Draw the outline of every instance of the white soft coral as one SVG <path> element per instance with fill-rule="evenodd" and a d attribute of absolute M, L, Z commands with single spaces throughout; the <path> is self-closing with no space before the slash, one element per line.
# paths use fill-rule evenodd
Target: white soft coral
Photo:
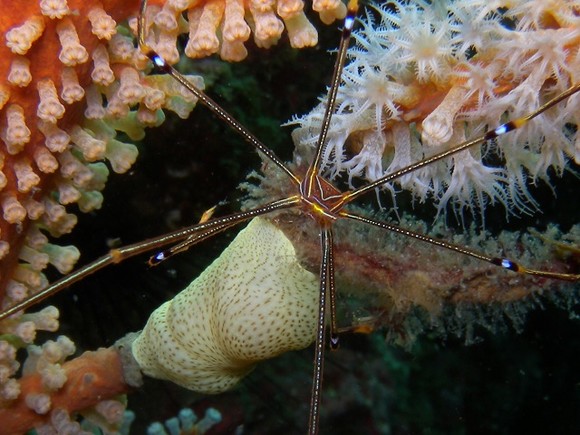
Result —
<path fill-rule="evenodd" d="M 412 3 L 401 1 L 390 2 L 375 8 L 381 16 L 382 23 L 375 30 L 380 34 L 379 45 L 369 44 L 368 48 L 380 51 L 379 56 L 385 58 L 385 64 L 399 70 L 412 68 L 420 81 L 426 81 L 432 77 L 442 79 L 449 71 L 449 62 L 452 52 L 452 35 L 450 23 L 439 16 L 440 8 L 433 9 L 430 5 L 425 2 L 419 0 Z"/>
<path fill-rule="evenodd" d="M 515 18 L 518 21 L 520 30 L 532 30 L 542 28 L 569 27 L 576 27 L 580 26 L 580 18 L 578 11 L 580 7 L 580 3 L 576 0 L 510 0 L 511 6 L 507 12 L 508 16 Z"/>
<path fill-rule="evenodd" d="M 400 52 L 396 54 L 395 63 L 401 65 L 412 65 L 419 81 L 424 82 L 431 78 L 443 79 L 450 71 L 450 65 L 449 61 L 452 52 L 451 33 L 449 22 L 438 19 L 431 9 L 426 9 L 419 13 L 413 10 L 413 16 L 422 17 L 411 25 L 397 28 L 398 35 L 393 35 L 392 41 L 400 48 Z M 409 6 L 401 10 L 407 11 Z"/>
<path fill-rule="evenodd" d="M 529 50 L 529 57 L 519 66 L 523 70 L 538 70 L 546 76 L 555 79 L 561 87 L 567 87 L 569 84 L 569 78 L 573 71 L 579 65 L 570 65 L 568 59 L 570 47 L 574 47 L 574 42 L 580 40 L 580 26 L 567 29 L 545 29 L 526 35 L 522 38 L 526 43 Z"/>
<path fill-rule="evenodd" d="M 361 177 L 372 180 L 454 145 L 463 132 L 470 139 L 506 121 L 527 114 L 580 79 L 580 23 L 576 13 L 580 8 L 580 1 L 536 0 L 463 0 L 440 2 L 394 0 L 376 4 L 362 20 L 361 30 L 355 33 L 356 46 L 349 50 L 349 64 L 345 67 L 344 80 L 338 92 L 337 112 L 331 126 L 323 164 L 331 177 L 346 170 L 350 178 Z M 392 192 L 400 188 L 408 190 L 421 201 L 431 196 L 440 213 L 448 206 L 457 211 L 468 209 L 482 212 L 488 204 L 501 203 L 509 213 L 528 212 L 535 206 L 527 188 L 530 179 L 548 181 L 553 168 L 560 175 L 570 158 L 579 159 L 578 125 L 580 97 L 575 96 L 532 121 L 529 126 L 499 138 L 497 147 L 473 149 L 469 152 L 415 171 L 385 187 Z M 313 145 L 322 115 L 322 106 L 296 122 L 302 126 L 295 136 L 300 142 L 298 149 Z M 493 159 L 482 160 L 481 156 L 493 149 L 498 155 Z M 501 162 L 502 166 L 493 167 L 488 161 Z"/>

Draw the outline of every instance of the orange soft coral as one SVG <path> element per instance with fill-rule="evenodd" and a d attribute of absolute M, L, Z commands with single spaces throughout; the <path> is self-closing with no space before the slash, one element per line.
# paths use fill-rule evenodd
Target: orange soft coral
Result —
<path fill-rule="evenodd" d="M 62 272 L 69 271 L 78 257 L 78 250 L 50 245 L 39 229 L 47 230 L 55 236 L 70 231 L 76 222 L 76 217 L 65 210 L 65 204 L 77 203 L 80 209 L 86 211 L 99 207 L 102 200 L 100 192 L 109 173 L 103 163 L 93 163 L 106 157 L 116 172 L 125 172 L 135 160 L 137 151 L 134 145 L 122 143 L 116 139 L 116 130 L 124 130 L 133 140 L 142 135 L 142 126 L 160 121 L 160 115 L 144 108 L 137 122 L 114 125 L 113 121 L 130 120 L 129 101 L 116 113 L 102 107 L 102 93 L 111 101 L 132 83 L 125 76 L 140 77 L 135 67 L 132 39 L 117 33 L 116 22 L 124 19 L 138 8 L 138 2 L 121 2 L 117 5 L 104 4 L 113 16 L 105 12 L 100 2 L 62 1 L 24 2 L 17 7 L 2 5 L 3 15 L 0 25 L 3 42 L 0 46 L 0 99 L 2 111 L 0 115 L 0 135 L 3 145 L 0 155 L 2 169 L 0 176 L 2 218 L 0 222 L 0 255 L 3 259 L 0 281 L 0 297 L 6 292 L 5 305 L 24 297 L 29 288 L 33 291 L 45 283 L 40 271 L 50 262 Z M 142 83 L 142 92 L 155 93 L 156 88 Z M 18 265 L 19 257 L 25 264 Z"/>
<path fill-rule="evenodd" d="M 67 212 L 64 206 L 75 202 L 83 212 L 100 207 L 103 198 L 100 193 L 108 174 L 107 167 L 100 161 L 106 159 L 115 172 L 126 172 L 137 157 L 135 145 L 119 142 L 116 131 L 124 132 L 131 140 L 142 138 L 144 126 L 157 125 L 164 119 L 161 109 L 167 108 L 186 118 L 195 101 L 166 77 L 145 77 L 142 71 L 147 68 L 147 61 L 138 51 L 127 29 L 118 29 L 116 24 L 136 15 L 140 4 L 139 0 L 123 1 L 84 2 L 79 0 L 41 0 L 11 7 L 6 0 L 0 0 L 4 12 L 0 24 L 3 42 L 0 46 L 0 137 L 4 146 L 0 153 L 0 255 L 3 273 L 0 277 L 0 298 L 6 306 L 46 285 L 41 271 L 51 262 L 63 274 L 71 269 L 79 255 L 77 249 L 52 246 L 39 228 L 56 236 L 69 232 L 76 223 L 76 216 Z M 227 60 L 240 60 L 246 56 L 244 44 L 253 30 L 257 46 L 268 47 L 279 39 L 285 24 L 292 45 L 298 47 L 316 45 L 317 33 L 304 14 L 302 0 L 222 0 L 166 1 L 149 1 L 147 21 L 150 41 L 169 62 L 176 62 L 179 57 L 176 47 L 178 34 L 189 32 L 189 41 L 184 52 L 192 58 L 219 52 Z M 315 1 L 312 5 L 326 23 L 344 15 L 345 5 L 338 0 Z"/>
<path fill-rule="evenodd" d="M 122 361 L 119 352 L 114 348 L 106 349 L 102 348 L 94 352 L 86 352 L 76 359 L 63 364 L 62 369 L 68 381 L 57 393 L 47 395 L 42 376 L 38 373 L 34 373 L 24 376 L 21 380 L 22 388 L 29 393 L 13 403 L 10 408 L 0 409 L 0 418 L 2 422 L 0 429 L 0 434 L 10 434 L 23 433 L 30 429 L 47 423 L 49 416 L 40 409 L 34 410 L 35 406 L 52 408 L 72 413 L 93 406 L 101 400 L 112 398 L 129 391 L 130 387 L 124 377 Z"/>
<path fill-rule="evenodd" d="M 257 46 L 266 48 L 277 43 L 286 27 L 291 45 L 298 48 L 316 45 L 318 38 L 316 30 L 303 13 L 304 1 L 300 0 L 180 0 L 168 0 L 160 10 L 149 8 L 150 23 L 154 23 L 159 29 L 157 51 L 167 60 L 172 63 L 177 61 L 178 54 L 175 48 L 175 41 L 178 34 L 189 32 L 189 40 L 185 50 L 186 55 L 193 58 L 203 57 L 218 52 L 224 60 L 238 61 L 246 57 L 247 53 L 244 45 L 252 32 Z M 319 12 L 321 20 L 328 24 L 339 18 L 343 18 L 347 9 L 341 0 L 313 0 L 312 6 L 315 11 Z M 180 15 L 187 10 L 187 21 Z"/>

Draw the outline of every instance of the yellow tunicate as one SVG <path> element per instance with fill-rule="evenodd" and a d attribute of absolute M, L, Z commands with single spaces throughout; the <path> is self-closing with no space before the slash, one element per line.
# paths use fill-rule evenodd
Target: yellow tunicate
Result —
<path fill-rule="evenodd" d="M 318 297 L 318 280 L 316 276 L 299 265 L 292 245 L 282 232 L 266 220 L 257 217 L 239 234 L 222 255 L 182 292 L 156 310 L 151 316 L 145 328 L 133 344 L 133 354 L 145 374 L 157 378 L 169 380 L 198 392 L 217 393 L 231 388 L 260 361 L 277 356 L 287 351 L 305 348 L 314 340 Z"/>

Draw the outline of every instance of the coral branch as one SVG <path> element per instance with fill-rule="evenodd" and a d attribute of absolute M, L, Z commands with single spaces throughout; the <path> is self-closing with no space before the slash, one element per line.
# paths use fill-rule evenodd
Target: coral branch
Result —
<path fill-rule="evenodd" d="M 34 373 L 23 377 L 20 381 L 21 391 L 20 398 L 15 401 L 7 408 L 0 408 L 0 434 L 7 435 L 25 432 L 30 429 L 48 422 L 50 417 L 50 409 L 60 409 L 71 413 L 91 407 L 103 400 L 114 398 L 118 395 L 128 393 L 132 389 L 126 382 L 123 376 L 123 367 L 119 353 L 116 349 L 110 348 L 90 352 L 86 352 L 77 358 L 61 365 L 67 379 L 63 387 L 56 392 L 47 394 L 40 373 Z M 48 402 L 42 414 L 30 408 L 33 401 L 44 397 Z"/>

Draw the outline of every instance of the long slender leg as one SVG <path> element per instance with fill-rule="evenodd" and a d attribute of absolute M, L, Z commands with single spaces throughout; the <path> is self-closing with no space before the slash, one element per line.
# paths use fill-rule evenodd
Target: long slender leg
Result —
<path fill-rule="evenodd" d="M 0 321 L 11 315 L 28 308 L 68 287 L 78 281 L 109 265 L 118 263 L 124 260 L 143 253 L 166 246 L 184 239 L 192 240 L 187 247 L 206 239 L 235 225 L 257 216 L 269 213 L 278 210 L 297 206 L 301 202 L 297 196 L 276 200 L 254 210 L 238 213 L 215 219 L 140 242 L 112 250 L 107 254 L 71 273 L 39 292 L 11 307 L 4 310 L 0 313 Z M 163 259 L 157 258 L 157 263 Z"/>
<path fill-rule="evenodd" d="M 337 323 L 336 302 L 335 270 L 334 269 L 334 256 L 333 252 L 334 246 L 331 239 L 330 250 L 327 263 L 328 285 L 327 291 L 328 297 L 328 308 L 330 316 L 330 338 L 329 342 L 331 350 L 336 350 L 339 346 L 339 339 Z"/>
<path fill-rule="evenodd" d="M 150 257 L 147 264 L 151 266 L 156 266 L 162 262 L 179 253 L 184 252 L 192 246 L 212 237 L 236 225 L 239 222 L 234 222 L 232 223 L 225 223 L 221 225 L 212 226 L 212 227 L 198 234 L 193 235 L 166 250 L 157 253 Z"/>
<path fill-rule="evenodd" d="M 326 342 L 326 324 L 327 296 L 334 292 L 334 280 L 333 235 L 332 230 L 329 226 L 321 228 L 321 245 L 322 257 L 320 271 L 320 283 L 319 306 L 316 336 L 315 347 L 313 379 L 312 386 L 309 419 L 308 433 L 311 435 L 318 434 L 321 399 L 324 362 L 324 357 Z"/>
<path fill-rule="evenodd" d="M 553 272 L 528 268 L 514 261 L 507 258 L 497 257 L 493 257 L 477 251 L 458 245 L 454 244 L 405 229 L 395 225 L 361 216 L 343 211 L 340 215 L 349 219 L 379 227 L 408 237 L 412 237 L 427 243 L 463 254 L 515 272 L 547 278 L 576 282 L 580 281 L 580 274 L 572 274 Z"/>
<path fill-rule="evenodd" d="M 308 433 L 312 435 L 317 434 L 319 429 L 319 423 L 326 338 L 326 311 L 330 309 L 331 348 L 338 348 L 338 339 L 336 323 L 336 296 L 334 276 L 333 235 L 331 226 L 322 224 L 321 229 L 321 243 L 322 257 L 320 271 L 319 311 L 315 345 L 314 366 L 309 418 Z M 316 155 L 308 170 L 304 183 L 300 185 L 301 194 L 306 197 L 311 197 L 316 190 L 322 157 L 332 116 L 334 111 L 336 98 L 346 58 L 347 51 L 358 8 L 358 0 L 349 0 L 338 53 L 334 68 L 324 116 L 316 147 Z M 327 305 L 327 296 L 329 300 Z"/>
<path fill-rule="evenodd" d="M 315 171 L 320 171 L 320 161 L 323 153 L 332 115 L 334 111 L 335 103 L 338 90 L 340 83 L 345 62 L 350 39 L 356 16 L 358 9 L 358 0 L 351 0 L 348 4 L 347 10 L 338 51 L 333 71 L 329 94 L 327 100 L 324 117 L 316 147 L 316 155 L 310 167 Z"/>
<path fill-rule="evenodd" d="M 189 80 L 170 65 L 145 42 L 145 12 L 147 5 L 147 1 L 143 0 L 141 6 L 140 14 L 138 18 L 138 42 L 142 52 L 161 70 L 170 75 L 182 85 L 213 113 L 241 136 L 256 149 L 262 153 L 277 166 L 285 172 L 296 185 L 300 184 L 300 179 L 277 157 L 275 153 L 255 136 L 244 126 L 205 93 L 192 84 Z"/>
<path fill-rule="evenodd" d="M 345 19 L 341 38 L 337 56 L 334 67 L 330 88 L 320 132 L 316 146 L 316 153 L 307 173 L 304 186 L 301 186 L 304 196 L 310 197 L 315 189 L 315 181 L 321 169 L 321 161 L 325 146 L 326 140 L 335 106 L 335 102 L 345 63 L 348 47 L 358 8 L 358 0 L 350 0 L 347 7 L 347 14 Z"/>

